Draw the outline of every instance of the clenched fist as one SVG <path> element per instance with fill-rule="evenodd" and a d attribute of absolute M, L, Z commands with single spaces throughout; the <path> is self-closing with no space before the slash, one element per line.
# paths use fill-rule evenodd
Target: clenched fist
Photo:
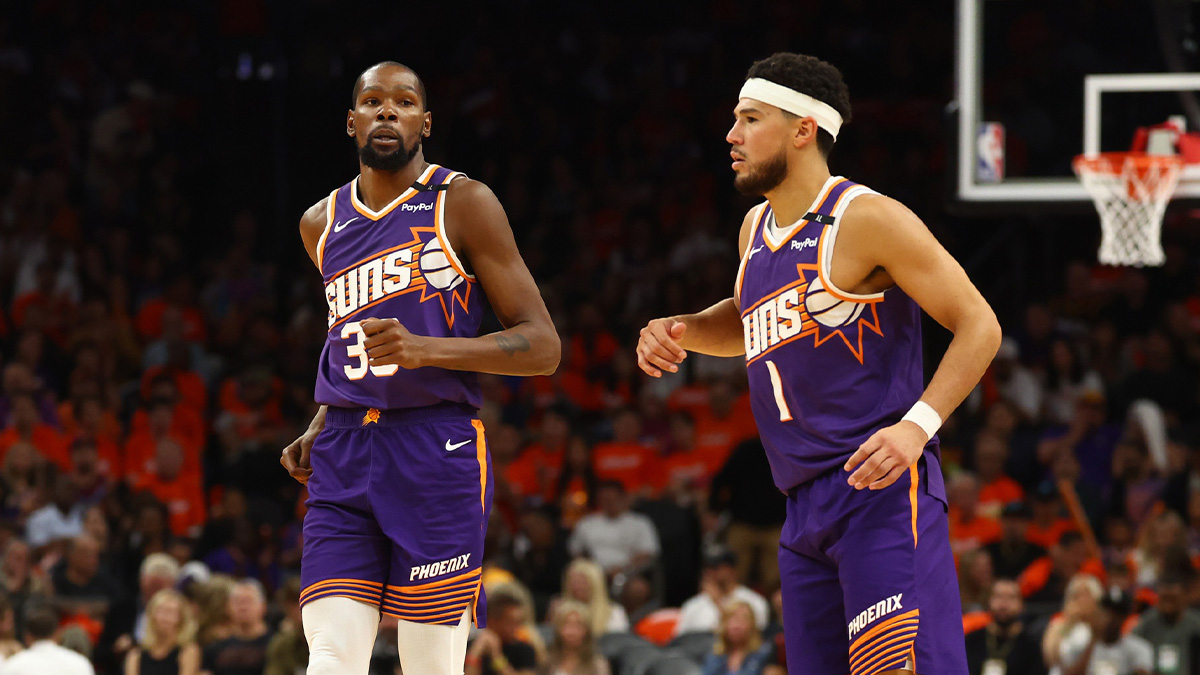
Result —
<path fill-rule="evenodd" d="M 637 348 L 638 366 L 651 377 L 662 377 L 662 370 L 677 372 L 678 366 L 686 357 L 687 353 L 679 344 L 687 328 L 686 324 L 669 318 L 652 319 L 641 331 Z"/>

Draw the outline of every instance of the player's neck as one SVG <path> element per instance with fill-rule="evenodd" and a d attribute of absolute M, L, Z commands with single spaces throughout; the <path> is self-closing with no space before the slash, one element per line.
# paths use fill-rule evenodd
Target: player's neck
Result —
<path fill-rule="evenodd" d="M 799 221 L 808 211 L 831 175 L 825 162 L 819 159 L 805 157 L 789 168 L 787 177 L 775 188 L 765 195 L 775 216 L 775 222 L 783 228 Z"/>
<path fill-rule="evenodd" d="M 358 182 L 358 198 L 369 208 L 377 211 L 382 209 L 392 202 L 417 181 L 428 165 L 423 156 L 423 151 L 419 151 L 404 168 L 394 172 L 374 169 L 360 163 L 360 176 Z"/>

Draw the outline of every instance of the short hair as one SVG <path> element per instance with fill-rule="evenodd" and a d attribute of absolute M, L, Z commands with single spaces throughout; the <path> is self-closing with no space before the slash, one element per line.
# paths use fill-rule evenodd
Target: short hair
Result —
<path fill-rule="evenodd" d="M 363 70 L 356 79 L 352 92 L 352 99 L 351 108 L 357 107 L 357 99 L 361 92 L 363 84 L 363 79 L 366 73 L 374 69 L 384 67 L 397 67 L 405 69 L 412 73 L 417 80 L 418 90 L 422 106 L 424 110 L 429 110 L 426 88 L 422 79 L 416 71 L 407 65 L 391 60 L 386 60 L 377 63 Z"/>
<path fill-rule="evenodd" d="M 58 627 L 59 620 L 56 612 L 46 605 L 36 605 L 28 610 L 25 617 L 25 629 L 28 636 L 34 640 L 43 640 L 52 638 Z"/>
<path fill-rule="evenodd" d="M 265 589 L 262 583 L 256 579 L 252 578 L 245 578 L 236 582 L 231 590 L 231 594 L 239 588 L 248 588 L 254 591 L 262 603 L 266 604 L 268 600 Z"/>
<path fill-rule="evenodd" d="M 851 118 L 851 108 L 848 89 L 838 68 L 813 56 L 783 52 L 779 52 L 754 63 L 747 72 L 746 79 L 761 78 L 810 96 L 830 106 L 842 116 L 843 122 L 849 122 Z M 817 147 L 823 157 L 829 157 L 835 142 L 834 137 L 825 129 L 817 129 Z M 798 117 L 792 113 L 784 111 L 787 116 Z"/>
<path fill-rule="evenodd" d="M 143 561 L 139 570 L 139 578 L 158 577 L 169 578 L 174 582 L 180 576 L 180 566 L 176 560 L 168 554 L 159 552 L 149 554 Z"/>
<path fill-rule="evenodd" d="M 492 616 L 498 617 L 504 612 L 511 608 L 519 608 L 523 606 L 521 600 L 511 593 L 497 593 L 488 598 L 487 607 L 487 612 L 490 618 Z"/>

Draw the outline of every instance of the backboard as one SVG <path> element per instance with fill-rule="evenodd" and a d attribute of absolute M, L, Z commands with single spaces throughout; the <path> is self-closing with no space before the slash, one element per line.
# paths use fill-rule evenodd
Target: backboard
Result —
<path fill-rule="evenodd" d="M 954 129 L 953 195 L 958 206 L 1018 207 L 1091 204 L 1090 197 L 1071 170 L 1071 161 L 1076 154 L 1128 149 L 1137 128 L 1159 124 L 1174 116 L 1185 119 L 1188 131 L 1200 131 L 1200 72 L 1194 28 L 1200 4 L 1192 0 L 1156 0 L 1135 3 L 1109 0 L 956 0 L 956 102 L 952 109 Z M 1175 193 L 1175 199 L 1200 199 L 1200 165 L 1188 165 Z"/>

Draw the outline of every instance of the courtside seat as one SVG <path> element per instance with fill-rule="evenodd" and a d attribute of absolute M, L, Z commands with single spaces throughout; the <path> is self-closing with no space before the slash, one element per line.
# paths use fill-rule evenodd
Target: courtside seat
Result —
<path fill-rule="evenodd" d="M 653 646 L 650 642 L 639 636 L 628 632 L 610 633 L 600 636 L 598 640 L 599 652 L 609 661 L 613 673 L 618 673 L 625 653 L 631 649 L 644 646 Z"/>
<path fill-rule="evenodd" d="M 620 660 L 619 670 L 613 670 L 620 675 L 647 675 L 651 666 L 667 657 L 663 649 L 652 644 L 645 644 L 632 647 L 625 651 Z"/>
<path fill-rule="evenodd" d="M 670 655 L 652 664 L 645 675 L 701 675 L 702 671 L 701 667 L 688 656 L 680 655 Z"/>

